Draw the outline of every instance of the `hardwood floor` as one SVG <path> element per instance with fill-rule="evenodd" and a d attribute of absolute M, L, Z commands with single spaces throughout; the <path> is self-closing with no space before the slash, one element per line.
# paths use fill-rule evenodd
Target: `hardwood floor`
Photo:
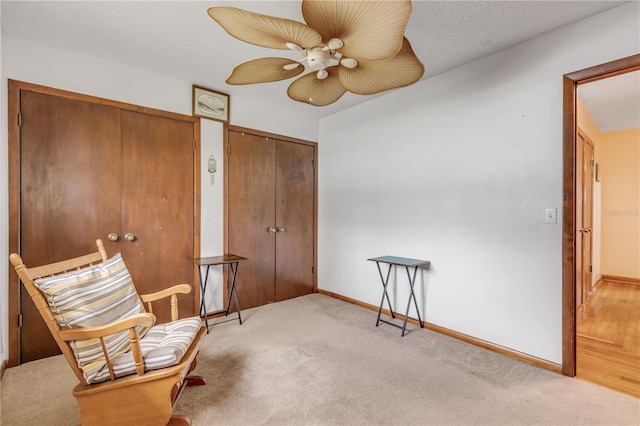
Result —
<path fill-rule="evenodd" d="M 640 285 L 603 281 L 578 310 L 577 317 L 576 369 L 577 377 L 636 397 L 640 398 Z"/>

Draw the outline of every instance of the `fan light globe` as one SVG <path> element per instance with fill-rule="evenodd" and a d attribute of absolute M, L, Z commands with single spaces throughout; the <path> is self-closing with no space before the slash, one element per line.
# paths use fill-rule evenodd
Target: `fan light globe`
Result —
<path fill-rule="evenodd" d="M 289 48 L 289 49 L 295 51 L 300 52 L 304 49 L 298 45 L 294 43 L 288 42 L 284 44 Z"/>
<path fill-rule="evenodd" d="M 328 77 L 328 72 L 324 69 L 323 69 L 319 71 L 318 70 L 317 77 L 320 80 L 322 80 Z"/>
<path fill-rule="evenodd" d="M 336 50 L 341 48 L 344 46 L 344 42 L 338 38 L 333 38 L 328 42 L 327 46 L 332 50 Z"/>
<path fill-rule="evenodd" d="M 358 61 L 352 58 L 344 58 L 340 60 L 340 64 L 347 68 L 353 69 L 354 68 L 358 65 Z"/>
<path fill-rule="evenodd" d="M 292 70 L 296 68 L 301 64 L 297 63 L 292 63 L 283 66 L 283 69 L 288 70 Z"/>

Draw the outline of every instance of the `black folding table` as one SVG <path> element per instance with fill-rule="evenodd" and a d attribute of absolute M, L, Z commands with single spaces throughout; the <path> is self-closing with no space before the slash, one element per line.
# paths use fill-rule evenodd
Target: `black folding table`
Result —
<path fill-rule="evenodd" d="M 209 334 L 209 328 L 208 317 L 214 315 L 224 313 L 226 317 L 229 313 L 232 294 L 235 298 L 235 301 L 239 323 L 242 324 L 240 308 L 236 286 L 236 278 L 239 261 L 246 260 L 246 258 L 231 254 L 195 259 L 194 263 L 198 266 L 200 281 L 201 292 L 200 315 L 205 321 L 206 329 Z M 226 309 L 222 309 L 214 312 L 207 312 L 205 297 L 209 272 L 209 267 L 218 265 L 228 265 L 232 276 L 228 291 L 228 296 L 226 305 Z M 205 266 L 205 274 L 204 279 L 202 273 L 202 266 Z"/>
<path fill-rule="evenodd" d="M 376 327 L 382 322 L 402 329 L 402 336 L 404 336 L 410 307 L 412 298 L 413 299 L 418 317 L 418 320 L 421 328 L 425 328 L 421 319 L 414 290 L 414 285 L 418 267 L 429 267 L 430 261 L 391 256 L 381 256 L 383 257 L 369 258 L 367 260 L 376 262 L 380 277 L 382 281 L 383 289 L 383 293 L 378 313 Z M 387 300 L 390 312 L 392 318 L 395 318 L 395 314 L 391 305 L 388 294 L 387 288 L 391 270 L 394 265 L 406 268 L 410 289 L 410 294 L 404 318 L 403 325 L 401 326 L 392 322 L 381 319 L 381 315 L 385 298 Z M 385 280 L 380 265 L 382 263 L 389 264 Z M 410 268 L 413 267 L 413 275 L 411 277 Z"/>

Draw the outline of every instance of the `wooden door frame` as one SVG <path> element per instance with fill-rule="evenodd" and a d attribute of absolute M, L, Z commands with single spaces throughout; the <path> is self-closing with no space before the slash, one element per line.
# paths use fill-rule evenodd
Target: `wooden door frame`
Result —
<path fill-rule="evenodd" d="M 563 75 L 563 193 L 562 242 L 562 351 L 562 371 L 565 376 L 576 376 L 576 270 L 575 259 L 576 253 L 575 242 L 575 215 L 577 198 L 575 193 L 576 181 L 575 166 L 576 162 L 577 108 L 577 85 L 587 83 L 622 74 L 640 69 L 640 53 L 628 57 Z"/>
<path fill-rule="evenodd" d="M 313 245 L 313 266 L 314 270 L 313 279 L 313 293 L 317 293 L 317 278 L 318 274 L 317 261 L 318 221 L 318 143 L 305 140 L 238 126 L 225 124 L 223 130 L 223 147 L 225 160 L 229 149 L 229 132 L 231 131 L 243 133 L 295 143 L 311 146 L 313 148 L 314 168 L 314 182 L 313 187 L 314 191 L 313 204 L 313 236 L 314 240 Z M 229 209 L 228 168 L 225 163 L 223 175 L 224 182 L 223 187 L 223 198 L 224 202 L 223 207 L 223 249 L 225 254 L 228 254 L 229 231 L 228 233 L 229 220 Z M 227 286 L 224 286 L 223 301 L 227 298 Z M 228 280 L 226 268 L 224 274 L 225 283 Z"/>
<path fill-rule="evenodd" d="M 21 202 L 20 193 L 20 126 L 19 122 L 21 91 L 30 91 L 80 101 L 105 105 L 129 111 L 138 112 L 170 119 L 192 123 L 194 131 L 194 152 L 193 156 L 194 166 L 194 230 L 194 258 L 200 258 L 200 172 L 201 168 L 200 153 L 200 118 L 126 103 L 20 81 L 8 79 L 8 148 L 9 230 L 9 253 L 21 253 L 20 240 L 20 206 Z M 8 367 L 20 365 L 20 333 L 19 329 L 20 299 L 20 283 L 17 275 L 10 264 L 8 270 Z M 199 305 L 200 291 L 198 270 L 194 267 L 193 282 L 194 316 Z"/>

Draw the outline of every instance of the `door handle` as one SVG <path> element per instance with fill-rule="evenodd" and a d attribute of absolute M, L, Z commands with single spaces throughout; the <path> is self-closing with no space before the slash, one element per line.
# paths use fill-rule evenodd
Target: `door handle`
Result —
<path fill-rule="evenodd" d="M 589 227 L 585 228 L 581 228 L 579 231 L 579 232 L 584 233 L 589 233 L 593 230 Z"/>
<path fill-rule="evenodd" d="M 267 230 L 270 233 L 274 233 L 276 232 L 276 228 L 272 227 L 268 227 Z"/>
<path fill-rule="evenodd" d="M 276 230 L 276 232 L 281 232 L 279 233 L 285 232 L 285 228 L 283 227 L 277 227 Z"/>
<path fill-rule="evenodd" d="M 135 235 L 131 233 L 126 233 L 124 237 L 125 240 L 130 242 L 134 240 L 135 239 Z"/>
<path fill-rule="evenodd" d="M 107 240 L 114 242 L 118 240 L 119 238 L 118 234 L 114 233 L 110 233 L 107 238 L 109 239 Z"/>

